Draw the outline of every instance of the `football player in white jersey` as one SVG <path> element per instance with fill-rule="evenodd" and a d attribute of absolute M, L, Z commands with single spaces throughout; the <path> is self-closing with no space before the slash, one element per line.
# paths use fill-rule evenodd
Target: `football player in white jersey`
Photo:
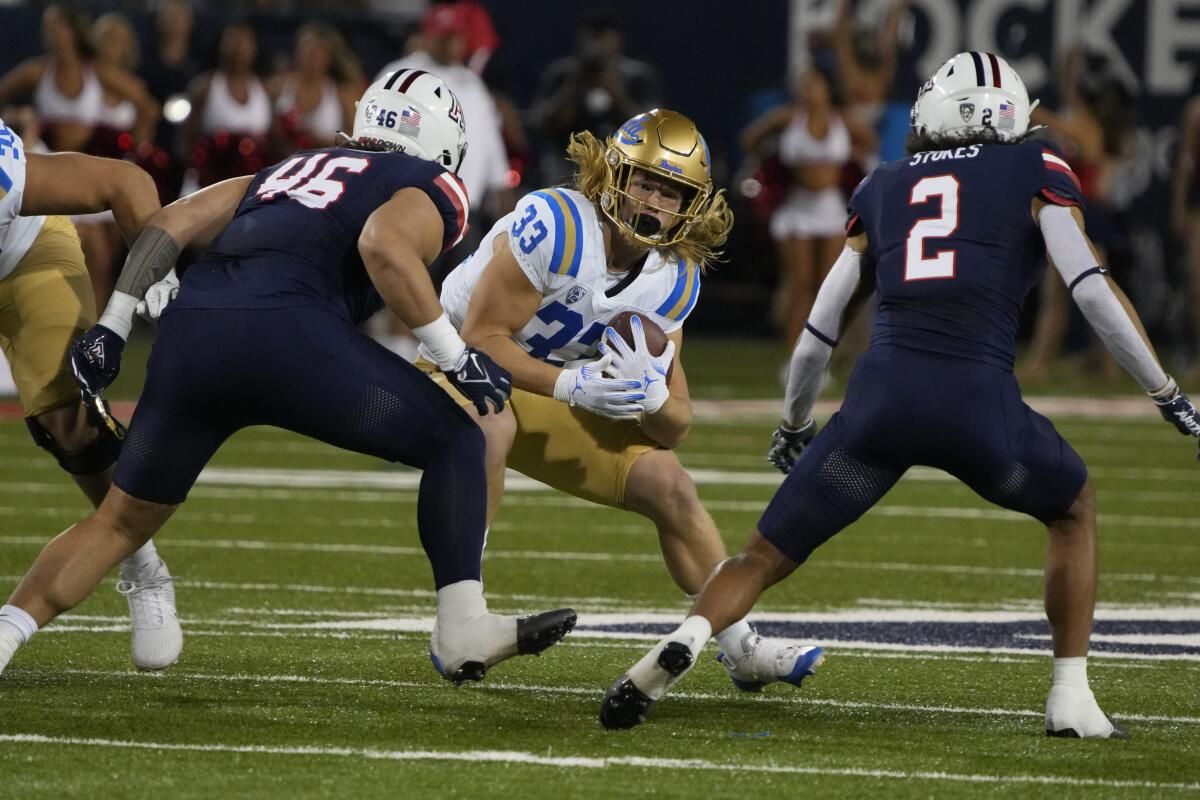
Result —
<path fill-rule="evenodd" d="M 477 418 L 486 435 L 489 482 L 489 519 L 501 499 L 506 466 L 574 496 L 641 514 L 655 523 L 667 568 L 678 586 L 691 596 L 726 555 L 719 533 L 673 449 L 685 439 L 693 416 L 683 365 L 672 362 L 682 345 L 684 322 L 698 301 L 702 273 L 726 239 L 734 219 L 721 192 L 713 192 L 708 147 L 690 119 L 672 111 L 656 109 L 630 119 L 604 144 L 587 132 L 573 136 L 567 153 L 577 166 L 574 186 L 531 192 L 487 234 L 476 252 L 447 276 L 441 298 L 449 319 L 471 345 L 482 349 L 513 374 L 510 410 Z M 762 639 L 742 620 L 717 634 L 722 659 L 737 687 L 751 691 L 778 679 L 798 684 L 802 676 L 795 665 L 814 661 L 820 651 L 783 640 Z M 605 343 L 607 322 L 623 311 L 634 311 L 659 325 L 670 339 L 664 352 L 655 358 L 639 340 L 637 348 Z M 426 361 L 426 369 L 450 392 L 449 383 Z"/>
<path fill-rule="evenodd" d="M 149 175 L 130 163 L 72 153 L 47 155 L 28 152 L 19 136 L 0 119 L 0 345 L 12 367 L 26 423 L 36 443 L 53 455 L 94 506 L 98 505 L 108 491 L 124 430 L 101 401 L 84 404 L 67 362 L 69 345 L 97 321 L 94 296 L 76 232 L 66 215 L 111 210 L 127 241 L 132 242 L 159 206 L 157 191 Z M 133 628 L 132 656 L 139 669 L 163 670 L 178 658 L 182 643 L 170 574 L 150 542 L 123 562 L 118 590 L 127 595 Z M 20 628 L 25 622 L 5 607 L 0 610 L 0 623 Z"/>

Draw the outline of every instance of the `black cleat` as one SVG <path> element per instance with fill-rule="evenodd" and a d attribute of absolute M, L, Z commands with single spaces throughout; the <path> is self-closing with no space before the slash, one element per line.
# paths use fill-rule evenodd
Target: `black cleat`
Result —
<path fill-rule="evenodd" d="M 1074 728 L 1066 728 L 1055 731 L 1055 730 L 1046 729 L 1046 734 L 1048 737 L 1061 738 L 1082 738 Z M 1111 716 L 1105 715 L 1109 722 L 1113 724 L 1114 729 L 1108 738 L 1112 739 L 1127 740 L 1131 739 L 1129 733 L 1122 728 Z"/>
<path fill-rule="evenodd" d="M 628 675 L 624 675 L 606 691 L 600 711 L 600 722 L 608 730 L 632 728 L 643 722 L 654 702 L 634 684 Z"/>
<path fill-rule="evenodd" d="M 536 655 L 562 640 L 575 626 L 578 614 L 572 609 L 566 608 L 541 613 L 520 618 L 517 622 L 517 643 L 518 653 L 522 655 Z"/>
<path fill-rule="evenodd" d="M 483 680 L 486 672 L 486 667 L 482 662 L 474 661 L 467 661 L 459 669 L 448 678 L 456 686 L 460 685 L 466 682 L 478 682 Z"/>

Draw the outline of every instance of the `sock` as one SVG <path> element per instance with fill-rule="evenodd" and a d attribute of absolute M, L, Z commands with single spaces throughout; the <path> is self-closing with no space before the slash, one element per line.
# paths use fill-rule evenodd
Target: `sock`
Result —
<path fill-rule="evenodd" d="M 487 614 L 487 606 L 483 594 L 481 581 L 473 580 L 464 580 L 443 587 L 437 590 L 437 615 L 439 619 L 452 623 L 480 617 Z"/>
<path fill-rule="evenodd" d="M 1070 658 L 1054 658 L 1053 665 L 1053 685 L 1074 688 L 1085 689 L 1089 688 L 1086 668 L 1087 664 L 1087 657 L 1074 657 Z"/>
<path fill-rule="evenodd" d="M 702 650 L 712 636 L 711 625 L 707 619 L 701 616 L 689 616 L 684 622 L 669 638 L 674 641 L 683 641 L 689 647 L 694 657 Z"/>
<path fill-rule="evenodd" d="M 693 656 L 693 662 L 712 635 L 711 626 L 707 619 L 699 616 L 693 616 L 687 618 L 679 628 L 661 641 L 644 656 L 629 670 L 628 674 L 637 688 L 647 695 L 650 699 L 658 701 L 678 678 L 669 675 L 658 666 L 658 658 L 667 642 L 681 642 L 687 645 Z"/>
<path fill-rule="evenodd" d="M 747 621 L 744 619 L 737 622 L 716 634 L 717 643 L 721 650 L 728 654 L 738 657 L 742 655 L 743 643 L 747 634 L 754 634 L 753 630 Z"/>
<path fill-rule="evenodd" d="M 0 608 L 0 626 L 6 626 L 14 632 L 21 644 L 25 643 L 38 631 L 38 625 L 30 615 L 22 609 L 11 604 L 7 604 Z"/>
<path fill-rule="evenodd" d="M 160 560 L 154 544 L 152 540 L 148 540 L 144 545 L 125 559 L 122 563 L 122 567 L 128 567 L 135 573 L 152 566 L 156 565 Z"/>

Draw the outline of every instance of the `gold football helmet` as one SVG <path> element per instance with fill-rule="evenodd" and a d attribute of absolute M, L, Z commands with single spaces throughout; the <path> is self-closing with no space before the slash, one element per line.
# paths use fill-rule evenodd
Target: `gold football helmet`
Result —
<path fill-rule="evenodd" d="M 628 120 L 609 138 L 605 155 L 608 179 L 600 198 L 600 205 L 604 214 L 632 239 L 652 247 L 665 247 L 680 241 L 687 235 L 689 229 L 704 213 L 712 197 L 711 161 L 708 146 L 690 119 L 676 112 L 663 109 L 654 109 Z M 678 211 L 663 209 L 629 195 L 630 180 L 638 169 L 679 185 L 684 197 Z M 633 221 L 624 219 L 623 203 L 641 204 L 676 218 L 651 235 L 638 232 Z"/>

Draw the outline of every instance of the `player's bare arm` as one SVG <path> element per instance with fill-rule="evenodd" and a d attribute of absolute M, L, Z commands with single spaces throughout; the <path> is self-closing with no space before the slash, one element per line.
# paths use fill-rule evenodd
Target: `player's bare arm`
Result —
<path fill-rule="evenodd" d="M 252 176 L 221 182 L 175 202 L 155 213 L 133 243 L 111 298 L 99 321 L 72 345 L 69 356 L 74 376 L 89 402 L 103 409 L 98 397 L 118 376 L 124 345 L 132 328 L 132 320 L 139 301 L 151 286 L 165 277 L 174 267 L 184 246 L 206 247 L 232 218 Z"/>
<path fill-rule="evenodd" d="M 26 189 L 22 204 L 22 214 L 27 216 L 90 213 L 111 210 L 126 242 L 131 244 L 160 207 L 155 183 L 145 171 L 128 162 L 73 153 L 39 154 L 27 152 Z"/>
<path fill-rule="evenodd" d="M 441 251 L 443 228 L 439 212 L 431 199 L 420 189 L 406 187 L 370 215 L 358 242 L 359 251 L 372 282 L 389 308 L 411 329 L 429 324 L 440 317 L 443 311 L 428 273 L 428 267 Z"/>
<path fill-rule="evenodd" d="M 410 328 L 458 390 L 473 401 L 480 415 L 501 411 L 511 391 L 511 380 L 507 371 L 493 363 L 487 355 L 467 346 L 444 312 L 428 273 L 428 267 L 442 251 L 444 229 L 440 213 L 428 194 L 418 188 L 404 188 L 368 217 L 358 243 L 359 251 L 369 277 L 385 303 Z"/>
<path fill-rule="evenodd" d="M 501 234 L 494 240 L 492 257 L 480 278 L 476 289 L 472 294 L 462 329 L 463 338 L 468 344 L 484 351 L 511 373 L 514 387 L 545 396 L 553 396 L 561 369 L 531 356 L 511 337 L 526 325 L 536 312 L 543 298 L 519 266 L 509 246 L 507 234 Z"/>

